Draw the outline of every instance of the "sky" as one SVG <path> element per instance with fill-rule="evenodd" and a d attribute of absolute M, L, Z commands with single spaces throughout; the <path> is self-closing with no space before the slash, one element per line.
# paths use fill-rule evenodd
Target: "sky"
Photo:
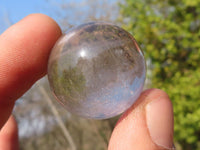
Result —
<path fill-rule="evenodd" d="M 0 0 L 0 33 L 1 33 L 12 24 L 16 23 L 17 22 L 26 16 L 33 13 L 42 13 L 47 15 L 50 16 L 57 21 L 58 21 L 58 17 L 57 17 L 56 13 L 60 7 L 59 4 L 63 0 L 28 0 Z M 80 3 L 82 1 L 80 0 L 65 0 L 65 2 L 69 4 L 73 2 L 78 3 L 76 2 Z"/>
<path fill-rule="evenodd" d="M 75 25 L 80 23 L 87 14 L 87 10 L 91 8 L 91 7 L 86 1 L 88 0 L 0 0 L 0 34 L 5 30 L 12 24 L 16 23 L 17 22 L 26 16 L 33 13 L 42 13 L 47 15 L 51 17 L 55 20 L 60 24 L 61 17 L 66 17 L 69 24 L 75 24 Z M 110 3 L 116 2 L 116 0 L 101 0 L 109 4 Z M 104 10 L 103 11 L 103 8 L 98 12 L 102 14 Z M 102 2 L 99 0 L 93 1 L 96 2 Z M 76 18 L 74 17 L 75 12 L 76 14 Z M 66 5 L 60 5 L 64 3 Z"/>

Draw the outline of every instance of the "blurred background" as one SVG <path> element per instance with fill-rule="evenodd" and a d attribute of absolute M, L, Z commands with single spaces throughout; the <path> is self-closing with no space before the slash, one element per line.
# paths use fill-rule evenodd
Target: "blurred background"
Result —
<path fill-rule="evenodd" d="M 200 0 L 99 0 L 38 0 L 30 1 L 22 0 L 18 1 L 6 0 L 0 0 L 0 33 L 29 14 L 34 13 L 43 13 L 55 19 L 61 27 L 64 32 L 74 26 L 90 21 L 94 21 L 98 20 L 112 22 L 122 27 L 130 32 L 135 37 L 144 53 L 148 66 L 146 88 L 158 88 L 162 89 L 168 93 L 173 103 L 174 108 L 175 126 L 175 132 L 174 139 L 177 150 L 200 150 L 200 67 L 198 67 L 200 63 Z M 118 117 L 110 119 L 98 121 L 85 119 L 74 116 L 64 110 L 54 99 L 50 91 L 46 77 L 39 81 L 22 97 L 16 103 L 14 114 L 19 124 L 20 146 L 20 150 L 33 150 L 37 149 L 42 150 L 103 150 L 107 149 L 109 138 L 114 127 Z"/>

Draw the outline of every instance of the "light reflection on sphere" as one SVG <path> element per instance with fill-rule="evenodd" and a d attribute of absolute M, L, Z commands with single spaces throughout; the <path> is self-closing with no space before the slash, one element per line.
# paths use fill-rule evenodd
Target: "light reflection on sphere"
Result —
<path fill-rule="evenodd" d="M 97 119 L 104 119 L 116 116 L 128 109 L 136 100 L 139 96 L 143 88 L 146 74 L 146 69 L 144 56 L 133 37 L 128 32 L 117 26 L 108 23 L 96 22 L 91 23 L 87 23 L 72 29 L 61 37 L 54 46 L 49 59 L 48 68 L 48 75 L 50 86 L 57 100 L 70 112 L 83 117 Z"/>

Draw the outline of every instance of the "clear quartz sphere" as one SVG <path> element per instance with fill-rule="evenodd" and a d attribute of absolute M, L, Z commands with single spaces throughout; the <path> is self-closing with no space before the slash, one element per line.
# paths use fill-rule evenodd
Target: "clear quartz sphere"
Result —
<path fill-rule="evenodd" d="M 79 116 L 95 119 L 104 119 L 116 116 L 129 108 L 136 100 L 139 96 L 143 88 L 146 75 L 146 69 L 145 60 L 143 54 L 135 40 L 127 31 L 115 25 L 109 23 L 95 22 L 84 24 L 72 29 L 61 37 L 57 42 L 51 52 L 48 64 L 48 77 L 51 88 L 57 100 L 70 112 Z"/>

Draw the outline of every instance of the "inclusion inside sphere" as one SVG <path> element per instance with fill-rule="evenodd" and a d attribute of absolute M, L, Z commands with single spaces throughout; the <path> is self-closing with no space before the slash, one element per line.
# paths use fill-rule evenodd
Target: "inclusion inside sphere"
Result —
<path fill-rule="evenodd" d="M 143 54 L 132 35 L 123 29 L 112 24 L 99 22 L 94 22 L 90 23 L 84 24 L 72 29 L 61 37 L 57 42 L 51 52 L 48 65 L 48 77 L 51 89 L 59 102 L 69 111 L 77 115 L 88 118 L 99 119 L 104 119 L 116 116 L 128 109 L 136 100 L 139 96 L 143 88 L 146 75 L 146 69 L 145 60 Z"/>

